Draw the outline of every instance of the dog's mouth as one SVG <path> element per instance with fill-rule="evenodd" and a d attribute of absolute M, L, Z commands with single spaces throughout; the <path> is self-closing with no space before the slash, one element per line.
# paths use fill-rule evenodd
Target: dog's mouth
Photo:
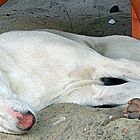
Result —
<path fill-rule="evenodd" d="M 24 134 L 24 132 L 16 130 L 14 130 L 7 126 L 4 126 L 2 123 L 1 126 L 4 131 L 0 132 L 2 133 L 13 134 Z"/>

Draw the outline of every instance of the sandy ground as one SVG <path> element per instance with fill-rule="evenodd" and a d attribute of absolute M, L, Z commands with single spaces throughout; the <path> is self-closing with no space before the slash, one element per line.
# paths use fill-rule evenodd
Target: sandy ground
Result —
<path fill-rule="evenodd" d="M 131 35 L 131 20 L 130 9 L 125 9 L 125 5 L 129 6 L 128 0 L 122 0 L 121 2 L 117 0 L 107 1 L 101 0 L 104 2 L 108 2 L 107 8 L 102 6 L 101 2 L 96 5 L 98 7 L 93 6 L 102 12 L 97 13 L 93 13 L 97 11 L 90 12 L 90 14 L 84 13 L 86 11 L 84 10 L 79 12 L 83 12 L 82 18 L 74 11 L 75 7 L 70 13 L 69 9 L 63 7 L 65 0 L 58 0 L 59 2 L 58 4 L 56 0 L 39 0 L 41 1 L 33 0 L 11 0 L 5 5 L 0 8 L 0 32 L 20 29 L 19 30 L 27 29 L 25 30 L 44 28 L 50 28 L 73 32 L 81 34 L 100 36 L 115 34 Z M 122 113 L 122 109 L 118 107 L 116 108 L 96 108 L 81 106 L 73 104 L 59 104 L 57 105 L 53 105 L 41 111 L 37 114 L 38 118 L 38 121 L 34 128 L 27 134 L 20 136 L 16 135 L 0 134 L 0 139 L 5 140 L 67 140 L 65 139 L 74 140 L 140 140 L 140 121 L 123 118 Z M 108 12 L 112 4 L 118 3 L 123 5 L 120 6 L 120 12 L 111 14 Z M 84 0 L 79 1 L 71 4 L 69 0 L 68 0 L 69 4 L 68 7 L 73 4 L 73 6 L 83 6 L 85 9 Z M 112 25 L 107 23 L 111 18 L 115 19 L 116 23 Z M 89 8 L 94 9 L 91 5 L 93 1 L 89 1 Z M 103 14 L 106 12 L 108 14 Z M 45 8 L 49 8 L 46 10 Z M 62 8 L 59 7 L 62 6 Z"/>
<path fill-rule="evenodd" d="M 53 105 L 43 110 L 38 113 L 38 121 L 35 127 L 27 134 L 21 136 L 2 134 L 0 135 L 0 139 L 5 140 L 67 140 L 65 139 L 72 140 L 125 140 L 139 140 L 140 125 L 140 121 L 138 120 L 131 120 L 123 118 L 122 111 L 120 108 L 95 108 L 73 104 L 56 104 L 58 105 Z"/>

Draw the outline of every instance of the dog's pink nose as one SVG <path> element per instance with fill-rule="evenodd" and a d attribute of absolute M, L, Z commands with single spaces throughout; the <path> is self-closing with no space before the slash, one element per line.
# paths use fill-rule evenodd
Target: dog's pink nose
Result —
<path fill-rule="evenodd" d="M 22 131 L 26 131 L 30 130 L 35 123 L 36 121 L 35 117 L 29 110 L 27 113 L 15 112 L 16 117 L 18 121 L 17 124 L 18 129 L 21 129 Z"/>

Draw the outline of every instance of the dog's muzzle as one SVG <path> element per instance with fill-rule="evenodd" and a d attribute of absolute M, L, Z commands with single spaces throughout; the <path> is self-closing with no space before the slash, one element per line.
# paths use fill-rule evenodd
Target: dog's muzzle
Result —
<path fill-rule="evenodd" d="M 17 128 L 21 130 L 22 131 L 29 131 L 34 125 L 36 121 L 36 119 L 34 115 L 34 114 L 29 111 L 24 113 L 16 111 L 14 111 L 13 114 L 14 116 L 17 120 Z"/>

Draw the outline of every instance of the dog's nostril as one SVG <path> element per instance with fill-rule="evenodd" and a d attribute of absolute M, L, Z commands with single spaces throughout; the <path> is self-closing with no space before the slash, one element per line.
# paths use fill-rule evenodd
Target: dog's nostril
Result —
<path fill-rule="evenodd" d="M 21 129 L 22 131 L 26 131 L 30 130 L 35 123 L 36 121 L 35 116 L 33 114 L 33 112 L 32 114 L 29 110 L 27 113 L 23 113 L 19 112 L 18 113 L 16 116 L 17 120 L 18 120 L 17 125 L 18 129 Z"/>
<path fill-rule="evenodd" d="M 106 86 L 112 86 L 119 85 L 129 82 L 123 79 L 111 77 L 104 77 L 100 79 L 104 84 Z"/>
<path fill-rule="evenodd" d="M 32 112 L 30 111 L 29 111 L 26 113 L 24 114 L 33 115 L 34 116 Z"/>

